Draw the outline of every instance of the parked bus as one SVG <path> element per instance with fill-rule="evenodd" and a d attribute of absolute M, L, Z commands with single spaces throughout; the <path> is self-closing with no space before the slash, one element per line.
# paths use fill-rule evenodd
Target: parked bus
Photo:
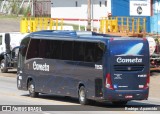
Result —
<path fill-rule="evenodd" d="M 31 97 L 37 97 L 41 93 L 51 94 L 56 95 L 69 96 L 79 98 L 79 102 L 84 105 L 88 103 L 89 100 L 104 101 L 110 101 L 114 104 L 121 104 L 123 105 L 132 100 L 147 100 L 149 92 L 149 79 L 150 75 L 149 66 L 149 48 L 148 41 L 144 38 L 126 38 L 107 35 L 90 32 L 62 31 L 38 31 L 30 34 L 23 39 L 21 43 L 20 48 L 18 59 L 18 67 L 17 86 L 19 90 L 28 90 Z"/>

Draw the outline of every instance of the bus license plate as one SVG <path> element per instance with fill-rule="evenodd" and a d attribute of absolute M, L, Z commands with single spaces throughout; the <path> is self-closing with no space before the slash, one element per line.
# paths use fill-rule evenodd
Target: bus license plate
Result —
<path fill-rule="evenodd" d="M 130 99 L 134 97 L 131 95 L 126 95 L 125 97 L 126 99 Z"/>

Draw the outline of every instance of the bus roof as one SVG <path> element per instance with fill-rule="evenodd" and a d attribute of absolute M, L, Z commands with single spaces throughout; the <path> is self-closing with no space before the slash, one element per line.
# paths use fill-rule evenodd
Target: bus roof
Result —
<path fill-rule="evenodd" d="M 44 30 L 42 31 L 34 32 L 28 35 L 32 37 L 30 38 L 39 39 L 51 39 L 66 40 L 76 40 L 91 41 L 106 41 L 111 39 L 118 40 L 142 40 L 141 38 L 131 37 L 124 37 L 112 35 L 107 34 L 103 34 L 94 32 L 86 31 L 78 31 L 62 30 Z"/>

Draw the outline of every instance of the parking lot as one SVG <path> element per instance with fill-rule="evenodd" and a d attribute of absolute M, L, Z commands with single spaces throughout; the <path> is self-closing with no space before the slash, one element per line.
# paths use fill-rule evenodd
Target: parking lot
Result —
<path fill-rule="evenodd" d="M 6 18 L 2 16 L 0 16 L 0 29 L 1 27 L 0 32 L 19 32 L 20 30 L 20 18 L 19 17 L 17 18 L 13 17 L 15 18 Z"/>

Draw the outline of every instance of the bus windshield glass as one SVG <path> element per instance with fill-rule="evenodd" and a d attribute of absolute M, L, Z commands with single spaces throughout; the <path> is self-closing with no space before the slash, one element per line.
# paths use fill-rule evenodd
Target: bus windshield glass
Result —
<path fill-rule="evenodd" d="M 143 42 L 143 40 L 133 40 L 131 41 L 127 40 L 123 40 L 121 41 L 113 41 L 112 45 L 111 46 L 112 50 L 111 48 L 111 53 L 112 55 L 127 56 L 144 56 L 145 53 L 146 55 L 145 50 L 145 46 Z"/>

